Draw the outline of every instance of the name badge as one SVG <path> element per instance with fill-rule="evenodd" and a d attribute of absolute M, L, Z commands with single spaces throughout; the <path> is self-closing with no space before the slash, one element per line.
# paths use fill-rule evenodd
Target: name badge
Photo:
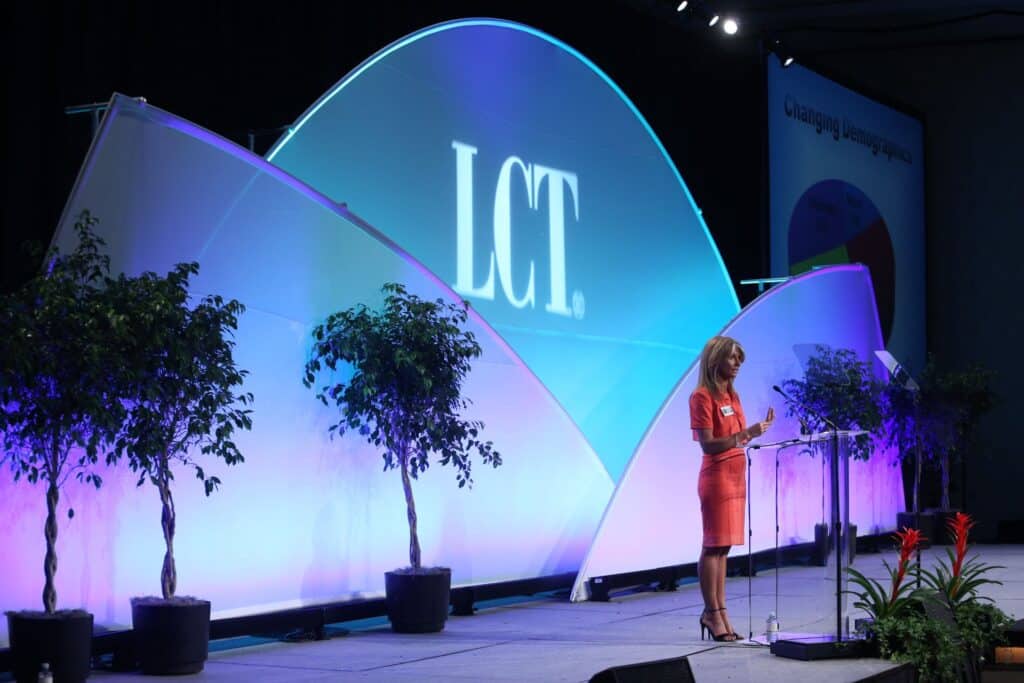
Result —
<path fill-rule="evenodd" d="M 720 409 L 723 416 L 730 416 L 734 415 L 734 408 L 730 405 L 724 405 L 720 407 Z"/>

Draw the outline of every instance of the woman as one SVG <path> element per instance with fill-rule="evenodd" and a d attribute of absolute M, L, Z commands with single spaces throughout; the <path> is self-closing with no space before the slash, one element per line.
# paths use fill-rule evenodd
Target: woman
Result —
<path fill-rule="evenodd" d="M 743 544 L 745 498 L 746 494 L 744 444 L 760 436 L 773 424 L 774 412 L 770 407 L 765 420 L 747 428 L 741 403 L 733 384 L 746 355 L 739 343 L 730 337 L 719 336 L 711 339 L 705 346 L 700 359 L 698 387 L 690 397 L 691 428 L 703 451 L 698 487 L 703 523 L 703 545 L 698 567 L 698 573 L 705 609 L 699 620 L 702 640 L 708 630 L 715 641 L 732 641 L 740 639 L 730 623 L 726 610 L 725 585 L 726 561 L 730 546 Z"/>

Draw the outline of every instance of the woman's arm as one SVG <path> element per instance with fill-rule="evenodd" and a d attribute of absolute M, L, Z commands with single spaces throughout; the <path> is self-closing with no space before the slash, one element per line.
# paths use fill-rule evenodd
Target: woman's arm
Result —
<path fill-rule="evenodd" d="M 715 455 L 740 446 L 749 441 L 750 436 L 746 434 L 747 429 L 728 436 L 717 438 L 712 438 L 712 429 L 698 429 L 694 431 L 704 453 L 711 455 Z"/>
<path fill-rule="evenodd" d="M 713 439 L 711 429 L 694 429 L 695 434 L 702 447 L 703 452 L 709 455 L 715 455 L 734 448 L 742 447 L 753 438 L 761 436 L 770 424 L 770 421 L 756 423 L 731 435 Z"/>

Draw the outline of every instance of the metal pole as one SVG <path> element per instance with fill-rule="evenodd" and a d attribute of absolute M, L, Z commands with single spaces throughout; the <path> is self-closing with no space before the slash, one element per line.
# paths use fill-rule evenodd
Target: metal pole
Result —
<path fill-rule="evenodd" d="M 748 640 L 753 640 L 752 613 L 752 590 L 753 570 L 752 547 L 752 530 L 753 518 L 752 519 L 751 471 L 752 463 L 751 448 L 746 448 L 747 462 L 747 496 L 748 538 Z"/>
<path fill-rule="evenodd" d="M 915 461 L 914 501 L 915 527 L 920 532 L 920 506 L 919 491 L 921 479 L 922 464 L 919 432 L 920 426 L 919 394 L 915 394 L 914 399 L 915 423 L 914 435 Z M 918 543 L 916 549 L 916 588 L 920 589 L 921 585 L 921 575 L 920 571 L 921 563 L 921 544 Z"/>
<path fill-rule="evenodd" d="M 779 582 L 780 558 L 779 535 L 780 530 L 779 519 L 779 453 L 780 449 L 776 448 L 775 451 L 775 613 L 778 620 L 779 614 L 779 607 L 778 603 L 779 595 Z"/>
<path fill-rule="evenodd" d="M 101 113 L 105 111 L 108 105 L 108 102 L 97 102 L 97 103 L 67 106 L 63 109 L 66 115 L 75 115 L 88 113 L 90 117 L 91 133 L 93 138 L 97 133 L 100 126 Z M 144 102 L 144 98 L 136 98 Z"/>
<path fill-rule="evenodd" d="M 832 504 L 832 516 L 836 553 L 836 638 L 837 642 L 842 640 L 842 593 L 841 589 L 842 569 L 842 535 L 843 531 L 842 526 L 839 496 L 840 483 L 839 458 L 839 437 L 837 429 L 833 429 L 832 441 L 833 445 L 832 451 L 833 457 L 831 477 L 833 499 Z"/>

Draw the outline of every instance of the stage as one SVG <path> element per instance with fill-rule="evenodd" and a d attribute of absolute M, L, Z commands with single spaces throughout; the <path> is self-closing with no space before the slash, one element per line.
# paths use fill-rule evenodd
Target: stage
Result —
<path fill-rule="evenodd" d="M 595 673 L 613 666 L 687 655 L 697 681 L 830 681 L 889 680 L 887 674 L 898 674 L 895 664 L 878 658 L 805 662 L 775 658 L 766 647 L 748 643 L 724 644 L 700 640 L 697 622 L 702 603 L 696 583 L 685 583 L 676 592 L 625 592 L 613 595 L 610 602 L 569 603 L 563 596 L 548 596 L 500 605 L 484 606 L 472 617 L 451 617 L 443 633 L 423 635 L 394 635 L 382 620 L 332 626 L 329 640 L 314 642 L 239 641 L 211 643 L 212 653 L 203 673 L 188 680 L 233 681 L 449 681 L 453 680 L 586 681 Z M 991 577 L 1003 581 L 1003 586 L 987 586 L 983 593 L 1016 619 L 1024 615 L 1024 546 L 995 545 L 972 548 L 988 563 L 1006 566 L 991 573 Z M 814 595 L 822 572 L 820 567 L 783 567 L 779 574 L 780 591 L 796 606 L 793 596 Z M 774 602 L 775 571 L 762 569 L 753 580 L 752 604 L 755 630 L 761 627 Z M 748 607 L 746 577 L 728 578 L 729 609 L 735 628 L 746 630 Z M 808 630 L 818 618 L 813 597 L 797 611 L 783 616 L 783 630 Z M 855 566 L 872 577 L 885 578 L 882 558 L 893 561 L 894 552 L 858 555 Z M 93 679 L 131 682 L 152 680 L 138 675 L 96 671 Z M 922 557 L 927 566 L 945 548 L 924 550 Z M 222 648 L 245 642 L 250 646 Z"/>

